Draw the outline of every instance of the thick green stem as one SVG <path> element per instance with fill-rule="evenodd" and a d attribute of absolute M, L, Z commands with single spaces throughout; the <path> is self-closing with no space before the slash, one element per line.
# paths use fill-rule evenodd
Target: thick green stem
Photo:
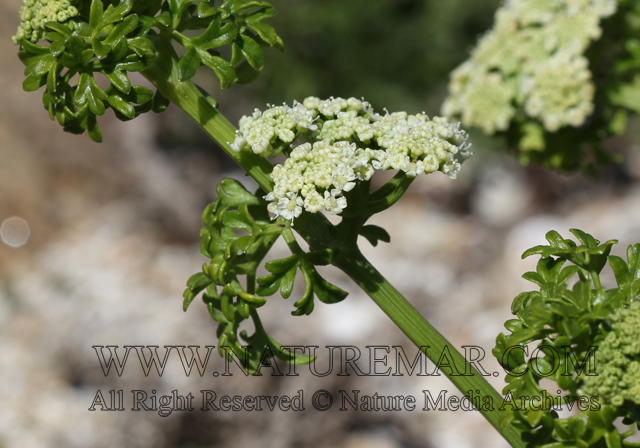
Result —
<path fill-rule="evenodd" d="M 364 257 L 355 247 L 342 251 L 334 265 L 344 271 L 362 288 L 418 347 L 430 346 L 427 356 L 438 357 L 431 360 L 437 363 L 440 354 L 449 349 L 451 360 L 463 372 L 468 371 L 473 374 L 469 376 L 455 376 L 443 371 L 463 393 L 479 390 L 482 396 L 490 396 L 495 404 L 492 410 L 480 410 L 485 417 L 505 438 L 514 447 L 521 448 L 525 446 L 517 429 L 512 426 L 500 428 L 500 413 L 497 409 L 502 397 L 462 356 L 445 338 L 418 313 L 415 309 Z M 154 42 L 159 54 L 153 66 L 143 72 L 144 76 L 158 88 L 162 94 L 188 114 L 201 128 L 267 192 L 272 190 L 273 186 L 269 176 L 272 168 L 271 162 L 248 151 L 234 152 L 230 145 L 235 138 L 236 128 L 215 108 L 215 102 L 190 81 L 180 82 L 178 74 L 178 58 L 170 43 L 170 35 L 157 37 Z M 311 248 L 326 248 L 340 245 L 338 233 L 323 215 L 305 213 L 296 220 L 295 230 L 308 242 Z M 405 189 L 411 180 L 398 179 Z M 261 325 L 257 319 L 256 326 Z"/>
<path fill-rule="evenodd" d="M 491 407 L 485 408 L 481 406 L 479 410 L 484 416 L 503 436 L 513 447 L 525 447 L 519 431 L 513 426 L 501 427 L 501 413 L 498 409 L 504 399 L 485 379 L 473 366 L 469 365 L 463 356 L 390 284 L 357 249 L 348 252 L 342 251 L 334 265 L 342 270 L 361 287 L 409 338 L 418 347 L 429 347 L 425 354 L 433 361 L 437 363 L 443 353 L 452 355 L 446 361 L 454 364 L 458 369 L 445 367 L 443 371 L 459 390 L 467 396 L 469 391 L 477 396 L 476 390 L 480 391 L 480 397 L 490 396 L 493 403 Z"/>

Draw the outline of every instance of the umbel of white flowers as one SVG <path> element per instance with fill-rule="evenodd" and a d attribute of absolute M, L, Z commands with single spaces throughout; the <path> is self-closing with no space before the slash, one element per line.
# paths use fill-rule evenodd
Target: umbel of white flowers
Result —
<path fill-rule="evenodd" d="M 404 112 L 376 114 L 368 102 L 355 99 L 332 98 L 324 100 L 309 96 L 302 103 L 294 102 L 292 107 L 285 105 L 270 108 L 263 112 L 256 109 L 253 115 L 241 117 L 236 139 L 231 145 L 234 151 L 249 150 L 266 157 L 279 153 L 280 148 L 292 147 L 290 155 L 283 164 L 276 165 L 271 173 L 274 189 L 264 198 L 269 201 L 268 209 L 272 214 L 292 220 L 305 210 L 314 213 L 324 210 L 339 215 L 348 203 L 343 194 L 353 189 L 358 181 L 365 181 L 371 178 L 375 170 L 395 169 L 404 172 L 410 177 L 440 171 L 456 179 L 462 161 L 470 155 L 467 134 L 459 128 L 459 123 L 449 123 L 446 118 L 435 117 L 431 120 L 424 114 L 410 115 Z"/>
<path fill-rule="evenodd" d="M 494 27 L 482 37 L 468 60 L 451 73 L 450 95 L 443 104 L 443 115 L 460 117 L 464 125 L 478 127 L 488 134 L 507 129 L 517 110 L 523 110 L 528 117 L 541 121 L 546 130 L 553 132 L 564 126 L 580 126 L 592 112 L 594 91 L 587 60 L 583 55 L 590 42 L 601 36 L 600 20 L 615 13 L 617 6 L 617 0 L 508 0 L 496 13 Z"/>

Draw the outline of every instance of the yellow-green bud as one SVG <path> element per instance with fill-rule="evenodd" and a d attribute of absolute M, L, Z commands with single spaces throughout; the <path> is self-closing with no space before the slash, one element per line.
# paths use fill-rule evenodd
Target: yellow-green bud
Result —
<path fill-rule="evenodd" d="M 44 33 L 44 23 L 52 21 L 62 23 L 78 15 L 79 13 L 78 9 L 72 5 L 70 0 L 23 0 L 24 4 L 20 10 L 20 16 L 21 22 L 16 33 L 11 39 L 17 46 L 23 39 L 27 39 L 33 43 L 37 43 L 42 37 Z"/>

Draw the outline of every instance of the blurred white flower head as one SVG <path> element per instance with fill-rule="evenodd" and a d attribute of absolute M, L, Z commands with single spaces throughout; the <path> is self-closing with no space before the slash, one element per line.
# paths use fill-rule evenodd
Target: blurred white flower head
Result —
<path fill-rule="evenodd" d="M 478 127 L 488 134 L 506 130 L 519 108 L 531 118 L 539 120 L 546 130 L 553 132 L 564 126 L 580 126 L 593 111 L 593 98 L 595 89 L 591 81 L 591 74 L 584 53 L 590 43 L 601 36 L 600 21 L 616 12 L 617 0 L 507 0 L 496 13 L 494 27 L 481 38 L 469 59 L 452 72 L 448 97 L 442 107 L 442 115 L 460 117 L 464 125 Z"/>

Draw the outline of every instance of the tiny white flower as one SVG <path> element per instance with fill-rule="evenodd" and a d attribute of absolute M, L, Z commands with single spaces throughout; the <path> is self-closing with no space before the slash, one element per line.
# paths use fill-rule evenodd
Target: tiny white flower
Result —
<path fill-rule="evenodd" d="M 316 213 L 323 209 L 325 202 L 322 196 L 314 189 L 309 192 L 305 198 L 304 205 L 304 209 L 312 213 Z"/>
<path fill-rule="evenodd" d="M 232 142 L 230 146 L 233 151 L 238 152 L 241 150 L 246 143 L 246 141 L 243 137 L 239 136 L 237 136 L 233 143 Z"/>
<path fill-rule="evenodd" d="M 327 191 L 324 192 L 324 204 L 325 208 L 329 213 L 334 214 L 340 214 L 344 208 L 345 209 L 347 205 L 347 201 L 345 197 L 337 197 L 341 192 L 334 188 L 331 192 Z"/>
<path fill-rule="evenodd" d="M 356 174 L 352 168 L 344 164 L 339 164 L 334 170 L 332 176 L 332 183 L 336 189 L 348 192 L 352 190 L 355 186 Z"/>
<path fill-rule="evenodd" d="M 294 193 L 289 192 L 291 193 L 287 193 L 286 197 L 280 198 L 277 204 L 275 215 L 277 215 L 274 217 L 281 216 L 284 218 L 293 222 L 294 218 L 299 216 L 302 212 L 302 207 L 304 204 L 303 200 Z"/>

